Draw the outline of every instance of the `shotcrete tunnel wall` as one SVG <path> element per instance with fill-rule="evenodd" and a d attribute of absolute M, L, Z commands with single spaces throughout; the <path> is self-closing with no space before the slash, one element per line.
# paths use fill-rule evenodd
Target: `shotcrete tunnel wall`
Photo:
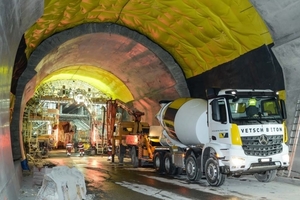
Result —
<path fill-rule="evenodd" d="M 290 167 L 291 177 L 300 177 L 300 142 L 296 143 L 299 139 L 295 138 L 296 135 L 296 130 L 298 126 L 300 97 L 299 78 L 300 72 L 299 68 L 300 58 L 300 31 L 299 20 L 300 16 L 299 12 L 300 6 L 300 2 L 297 0 L 286 1 L 276 0 L 260 1 L 262 0 L 250 0 L 257 11 L 265 22 L 271 34 L 275 44 L 272 50 L 274 53 L 282 68 L 284 79 L 286 95 L 287 115 L 287 126 L 289 137 L 289 144 L 291 152 L 292 150 L 292 145 L 296 144 L 296 151 L 291 154 L 293 161 Z"/>
<path fill-rule="evenodd" d="M 17 145 L 19 142 L 19 137 L 11 137 L 9 128 L 10 124 L 10 114 L 9 110 L 10 106 L 10 88 L 15 57 L 18 49 L 19 43 L 25 31 L 42 15 L 43 9 L 43 1 L 37 0 L 33 0 L 29 1 L 0 1 L 0 28 L 1 32 L 0 37 L 0 58 L 1 74 L 0 89 L 1 87 L 0 98 L 1 106 L 0 112 L 1 116 L 0 125 L 0 161 L 0 199 L 17 199 L 20 186 L 20 182 L 22 175 L 21 170 L 20 159 L 13 159 L 13 151 L 20 155 L 19 149 L 12 148 L 12 143 Z"/>

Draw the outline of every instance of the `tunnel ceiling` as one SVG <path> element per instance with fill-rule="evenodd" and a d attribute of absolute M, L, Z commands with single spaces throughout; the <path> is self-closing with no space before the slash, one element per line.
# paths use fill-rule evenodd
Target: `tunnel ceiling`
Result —
<path fill-rule="evenodd" d="M 166 50 L 172 55 L 179 64 L 183 71 L 186 78 L 190 78 L 236 58 L 245 53 L 262 45 L 271 43 L 272 39 L 267 29 L 262 20 L 250 2 L 243 0 L 212 0 L 190 1 L 149 0 L 145 1 L 109 0 L 105 1 L 89 0 L 45 0 L 45 7 L 43 16 L 25 33 L 27 47 L 26 52 L 28 58 L 31 54 L 41 42 L 54 34 L 85 23 L 98 22 L 110 22 L 125 26 L 146 36 Z M 105 62 L 115 62 L 112 59 Z"/>
<path fill-rule="evenodd" d="M 66 36 L 70 33 L 63 32 L 51 38 L 50 42 L 45 45 L 40 45 L 50 49 L 50 51 L 44 57 L 40 55 L 35 55 L 32 57 L 42 57 L 38 62 L 34 70 L 38 72 L 35 82 L 41 83 L 59 79 L 78 80 L 85 81 L 96 88 L 100 91 L 113 99 L 119 99 L 124 102 L 128 102 L 142 98 L 174 86 L 176 83 L 170 74 L 164 63 L 150 49 L 128 37 L 112 33 L 95 33 L 83 34 L 67 39 L 59 44 L 57 44 L 57 48 L 51 49 L 56 39 Z M 81 31 L 90 26 L 79 27 L 77 31 L 73 28 L 71 32 L 76 32 Z M 30 58 L 29 65 L 32 63 Z"/>

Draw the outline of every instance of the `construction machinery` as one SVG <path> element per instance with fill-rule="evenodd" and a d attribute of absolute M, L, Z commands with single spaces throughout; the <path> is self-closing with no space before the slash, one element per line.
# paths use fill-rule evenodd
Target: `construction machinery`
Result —
<path fill-rule="evenodd" d="M 122 162 L 124 156 L 128 156 L 131 158 L 131 162 L 134 167 L 142 166 L 145 165 L 152 164 L 153 158 L 153 153 L 157 145 L 159 145 L 159 138 L 160 132 L 152 131 L 155 128 L 150 126 L 147 122 L 142 122 L 141 119 L 144 113 L 139 111 L 135 109 L 131 109 L 127 108 L 124 104 L 118 101 L 118 106 L 122 108 L 126 111 L 133 117 L 133 121 L 124 121 L 120 120 L 116 123 L 115 132 L 113 139 L 114 139 L 113 145 L 115 145 L 113 148 L 113 154 L 117 154 L 119 156 L 119 160 Z"/>
<path fill-rule="evenodd" d="M 242 175 L 253 175 L 259 182 L 270 182 L 275 178 L 278 170 L 286 170 L 289 165 L 289 160 L 288 147 L 286 143 L 288 139 L 285 126 L 286 112 L 284 101 L 279 98 L 278 94 L 270 90 L 221 89 L 209 89 L 207 92 L 207 99 L 193 98 L 180 98 L 173 101 L 161 101 L 161 110 L 157 113 L 157 118 L 164 129 L 160 142 L 162 146 L 154 150 L 154 167 L 159 173 L 172 174 L 180 173 L 184 170 L 188 179 L 194 181 L 204 177 L 211 186 L 219 186 L 223 184 L 226 176 L 240 177 Z M 255 106 L 254 111 L 250 115 L 247 111 L 247 106 Z"/>

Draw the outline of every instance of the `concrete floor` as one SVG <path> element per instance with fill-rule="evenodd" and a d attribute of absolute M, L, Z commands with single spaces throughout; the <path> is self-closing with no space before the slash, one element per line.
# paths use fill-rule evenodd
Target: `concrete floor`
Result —
<path fill-rule="evenodd" d="M 108 161 L 106 155 L 102 156 L 100 155 L 79 157 L 78 153 L 72 155 L 68 158 L 63 150 L 49 152 L 51 157 L 41 160 L 53 164 L 60 166 L 64 165 L 71 167 L 75 166 L 84 174 L 87 190 L 86 200 L 109 199 L 142 199 L 146 200 L 157 199 L 165 199 L 169 200 L 180 199 L 199 199 L 200 195 L 202 200 L 208 199 L 223 200 L 225 199 L 230 200 L 255 200 L 259 199 L 270 200 L 283 199 L 294 200 L 298 200 L 298 192 L 300 185 L 300 180 L 280 177 L 277 177 L 272 183 L 262 183 L 257 181 L 251 176 L 245 176 L 238 179 L 232 178 L 228 178 L 222 186 L 218 188 L 208 186 L 205 180 L 201 180 L 196 183 L 192 183 L 186 180 L 185 176 L 175 177 L 169 177 L 157 175 L 152 167 L 138 168 L 131 168 L 130 159 L 126 158 L 123 165 L 119 165 L 117 157 L 114 164 Z M 33 163 L 29 162 L 31 171 L 23 171 L 23 180 L 19 200 L 35 200 L 42 184 L 35 177 Z M 163 195 L 168 194 L 168 197 Z"/>

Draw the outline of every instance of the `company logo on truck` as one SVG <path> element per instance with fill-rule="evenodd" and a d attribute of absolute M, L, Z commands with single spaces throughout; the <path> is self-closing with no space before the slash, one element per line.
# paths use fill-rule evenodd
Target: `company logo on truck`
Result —
<path fill-rule="evenodd" d="M 241 133 L 281 133 L 283 131 L 282 127 L 251 127 L 247 128 L 240 128 Z"/>
<path fill-rule="evenodd" d="M 266 145 L 268 143 L 268 139 L 266 135 L 264 134 L 262 134 L 259 138 L 259 143 L 263 145 Z"/>
<path fill-rule="evenodd" d="M 219 138 L 228 138 L 228 132 L 224 133 L 219 133 Z"/>

